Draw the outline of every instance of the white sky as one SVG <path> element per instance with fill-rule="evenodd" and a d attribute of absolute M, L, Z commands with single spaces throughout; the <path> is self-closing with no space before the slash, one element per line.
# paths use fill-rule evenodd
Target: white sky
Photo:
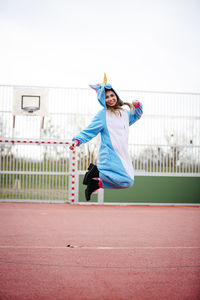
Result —
<path fill-rule="evenodd" d="M 103 82 L 103 72 L 107 73 L 108 81 L 117 89 L 133 89 L 192 92 L 200 92 L 200 0 L 98 0 L 0 0 L 0 84 L 35 85 L 47 86 L 86 87 L 92 83 Z"/>

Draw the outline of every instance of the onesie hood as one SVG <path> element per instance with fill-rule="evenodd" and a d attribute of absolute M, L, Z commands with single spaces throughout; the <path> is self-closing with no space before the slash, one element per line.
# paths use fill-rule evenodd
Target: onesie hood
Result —
<path fill-rule="evenodd" d="M 97 94 L 97 98 L 99 102 L 104 108 L 106 107 L 105 94 L 106 90 L 111 90 L 116 94 L 118 102 L 121 104 L 122 102 L 115 90 L 112 88 L 111 84 L 107 83 L 107 78 L 105 72 L 104 75 L 104 80 L 102 84 L 90 85 L 91 88 L 95 90 L 96 90 Z"/>

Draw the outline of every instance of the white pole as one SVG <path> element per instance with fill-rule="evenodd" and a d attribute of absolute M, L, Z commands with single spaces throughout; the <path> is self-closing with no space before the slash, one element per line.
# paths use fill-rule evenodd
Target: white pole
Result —
<path fill-rule="evenodd" d="M 100 188 L 98 191 L 98 204 L 102 205 L 103 203 L 104 205 L 104 189 Z"/>

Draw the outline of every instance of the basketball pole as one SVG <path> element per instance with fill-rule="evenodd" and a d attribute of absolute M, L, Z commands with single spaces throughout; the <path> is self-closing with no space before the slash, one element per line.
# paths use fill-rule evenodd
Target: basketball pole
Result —
<path fill-rule="evenodd" d="M 13 121 L 12 134 L 12 138 L 16 137 L 15 136 L 15 121 L 16 117 L 17 116 L 13 115 Z"/>
<path fill-rule="evenodd" d="M 41 138 L 43 138 L 44 124 L 44 118 L 46 117 L 42 116 L 41 123 L 40 137 Z"/>

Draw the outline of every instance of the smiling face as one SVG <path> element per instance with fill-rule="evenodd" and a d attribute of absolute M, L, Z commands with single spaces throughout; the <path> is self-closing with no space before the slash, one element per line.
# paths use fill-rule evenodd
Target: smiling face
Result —
<path fill-rule="evenodd" d="M 116 105 L 117 101 L 117 97 L 115 93 L 111 90 L 107 90 L 105 94 L 106 105 L 110 107 L 112 107 Z"/>

